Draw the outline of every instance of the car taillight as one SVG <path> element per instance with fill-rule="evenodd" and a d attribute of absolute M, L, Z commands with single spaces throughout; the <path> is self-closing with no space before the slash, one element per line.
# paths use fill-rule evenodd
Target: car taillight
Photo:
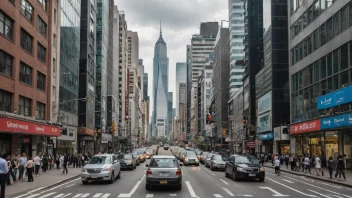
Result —
<path fill-rule="evenodd" d="M 176 175 L 181 175 L 182 173 L 180 169 L 179 168 L 176 172 Z"/>
<path fill-rule="evenodd" d="M 148 170 L 147 173 L 147 175 L 152 175 L 152 171 L 150 170 Z"/>

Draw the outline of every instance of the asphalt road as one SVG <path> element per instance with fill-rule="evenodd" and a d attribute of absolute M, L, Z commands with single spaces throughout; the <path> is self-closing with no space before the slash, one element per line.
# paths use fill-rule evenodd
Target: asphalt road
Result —
<path fill-rule="evenodd" d="M 186 198 L 194 198 L 251 197 L 265 198 L 266 197 L 297 197 L 301 198 L 308 197 L 333 198 L 352 198 L 352 189 L 304 177 L 297 176 L 282 172 L 281 176 L 275 176 L 272 169 L 266 169 L 266 178 L 264 182 L 254 181 L 242 181 L 236 182 L 224 176 L 224 172 L 218 171 L 212 171 L 203 165 L 196 167 L 182 167 L 183 175 L 183 183 L 182 190 L 162 189 L 147 191 L 145 188 L 145 165 L 148 161 L 131 171 L 123 171 L 121 178 L 116 180 L 113 184 L 103 183 L 91 183 L 88 185 L 83 185 L 80 179 L 76 179 L 49 189 L 21 193 L 11 197 L 22 198 L 83 198 L 117 198 L 121 197 L 136 198 L 154 197 L 161 198 L 173 197 Z M 159 149 L 159 155 L 172 155 L 170 151 L 166 151 Z"/>

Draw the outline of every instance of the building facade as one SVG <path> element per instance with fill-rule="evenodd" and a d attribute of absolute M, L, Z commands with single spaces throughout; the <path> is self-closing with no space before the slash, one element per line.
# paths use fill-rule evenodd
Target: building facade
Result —
<path fill-rule="evenodd" d="M 291 89 L 290 94 L 291 107 L 290 144 L 290 151 L 299 154 L 308 153 L 312 155 L 320 155 L 323 160 L 332 157 L 336 159 L 337 155 L 346 155 L 345 160 L 346 160 L 347 168 L 351 168 L 351 161 L 352 157 L 351 153 L 352 137 L 350 117 L 351 94 L 350 87 L 351 81 L 352 51 L 352 4 L 350 0 L 333 1 L 321 0 L 316 2 L 309 0 L 304 2 L 300 2 L 290 1 L 289 8 L 289 43 L 290 55 L 289 59 L 290 69 L 290 85 Z"/>
<path fill-rule="evenodd" d="M 186 83 L 187 79 L 187 76 L 186 63 L 177 62 L 176 65 L 176 74 L 175 72 L 176 80 L 176 102 L 175 100 L 176 108 L 176 116 L 179 116 L 178 111 L 179 113 L 179 94 L 180 84 L 182 83 Z"/>
<path fill-rule="evenodd" d="M 186 48 L 186 65 L 187 77 L 187 81 L 186 86 L 187 84 L 187 95 L 186 114 L 186 131 L 188 135 L 190 132 L 190 125 L 191 103 L 191 97 L 192 79 L 192 47 L 191 45 L 187 45 Z"/>
<path fill-rule="evenodd" d="M 173 92 L 168 92 L 168 106 L 167 104 L 168 110 L 168 133 L 169 135 L 172 131 L 172 118 L 174 117 L 173 114 Z"/>
<path fill-rule="evenodd" d="M 149 85 L 148 81 L 149 79 L 148 77 L 148 73 L 144 73 L 143 76 L 143 100 L 149 100 L 148 91 L 148 83 Z"/>

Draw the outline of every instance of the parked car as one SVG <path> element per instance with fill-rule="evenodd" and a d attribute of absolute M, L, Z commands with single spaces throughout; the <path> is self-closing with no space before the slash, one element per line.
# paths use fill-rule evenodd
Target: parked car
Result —
<path fill-rule="evenodd" d="M 145 153 L 144 150 L 140 149 L 138 149 L 137 152 L 139 156 L 141 163 L 144 163 L 146 159 Z"/>
<path fill-rule="evenodd" d="M 180 157 L 179 158 L 182 163 L 184 161 L 187 150 L 184 150 L 184 149 L 180 151 L 179 154 Z"/>
<path fill-rule="evenodd" d="M 147 148 L 145 152 L 146 158 L 149 159 L 155 154 L 155 152 L 153 148 Z"/>
<path fill-rule="evenodd" d="M 257 159 L 253 156 L 232 155 L 231 155 L 225 166 L 225 177 L 232 176 L 233 181 L 237 181 L 241 179 L 248 179 L 246 178 L 253 179 L 259 179 L 260 182 L 263 182 L 265 178 L 265 171 L 264 167 L 262 167 Z"/>
<path fill-rule="evenodd" d="M 199 159 L 200 163 L 205 164 L 205 160 L 207 155 L 209 152 L 205 152 L 203 151 L 200 156 Z"/>
<path fill-rule="evenodd" d="M 215 153 L 208 153 L 205 159 L 205 166 L 209 168 L 210 168 L 210 161 L 213 155 L 215 155 Z"/>
<path fill-rule="evenodd" d="M 154 156 L 151 160 L 149 164 L 146 164 L 147 169 L 146 174 L 146 190 L 150 190 L 154 187 L 167 186 L 177 187 L 175 188 L 180 189 L 182 188 L 182 172 L 180 167 L 183 164 L 179 164 L 177 160 L 174 156 Z"/>
<path fill-rule="evenodd" d="M 217 170 L 215 169 L 221 170 L 225 170 L 225 165 L 227 160 L 228 160 L 226 156 L 222 156 L 217 154 L 215 155 L 213 155 L 210 161 L 210 169 L 213 170 Z"/>
<path fill-rule="evenodd" d="M 131 154 L 122 154 L 118 156 L 118 160 L 119 160 L 121 165 L 121 169 L 128 169 L 132 170 L 136 168 L 136 164 L 137 162 L 133 155 Z"/>
<path fill-rule="evenodd" d="M 90 180 L 91 181 L 108 181 L 112 184 L 116 178 L 121 178 L 121 166 L 115 154 L 105 154 L 103 155 L 97 155 L 93 156 L 87 164 L 82 168 L 81 175 L 81 179 L 83 184 L 88 184 Z"/>
<path fill-rule="evenodd" d="M 185 153 L 185 157 L 183 161 L 183 164 L 186 166 L 190 165 L 194 165 L 199 166 L 199 161 L 198 159 L 195 151 L 186 151 Z"/>
<path fill-rule="evenodd" d="M 137 151 L 133 151 L 132 154 L 133 156 L 136 160 L 136 165 L 139 166 L 141 162 L 141 159 Z"/>

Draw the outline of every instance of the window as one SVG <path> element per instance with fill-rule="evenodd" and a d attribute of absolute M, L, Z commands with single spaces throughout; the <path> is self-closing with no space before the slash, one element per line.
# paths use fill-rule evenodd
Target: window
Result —
<path fill-rule="evenodd" d="M 56 73 L 57 67 L 56 59 L 54 57 L 53 59 L 53 73 Z"/>
<path fill-rule="evenodd" d="M 320 72 L 319 68 L 320 70 L 319 65 L 319 61 L 316 61 L 314 64 L 314 82 L 316 82 L 320 80 L 320 75 L 318 74 L 320 74 L 319 70 Z"/>
<path fill-rule="evenodd" d="M 0 89 L 0 111 L 2 111 L 11 112 L 11 105 L 12 93 L 5 91 Z"/>
<path fill-rule="evenodd" d="M 314 35 L 314 51 L 318 49 L 319 47 L 319 39 L 320 41 L 319 36 L 319 30 L 317 30 L 319 29 L 315 30 Z"/>
<path fill-rule="evenodd" d="M 311 8 L 308 8 L 307 12 L 308 24 L 312 23 L 313 19 L 313 6 L 309 7 Z"/>
<path fill-rule="evenodd" d="M 46 48 L 43 46 L 38 42 L 37 51 L 37 58 L 43 62 L 45 63 L 46 61 Z"/>
<path fill-rule="evenodd" d="M 306 28 L 308 25 L 307 12 L 304 12 L 302 16 L 302 21 L 303 19 L 302 24 L 303 25 L 302 29 Z"/>
<path fill-rule="evenodd" d="M 30 21 L 32 21 L 33 13 L 33 8 L 30 3 L 26 0 L 21 0 L 21 5 L 20 12 Z"/>
<path fill-rule="evenodd" d="M 339 70 L 342 70 L 347 69 L 349 65 L 348 62 L 348 43 L 347 43 L 340 48 L 341 53 L 340 58 L 340 65 L 341 69 Z"/>
<path fill-rule="evenodd" d="M 32 100 L 28 98 L 21 96 L 19 96 L 19 114 L 22 115 L 29 116 L 33 115 L 31 113 Z"/>
<path fill-rule="evenodd" d="M 307 54 L 310 55 L 308 54 L 312 53 L 313 46 L 312 45 L 312 35 L 309 35 L 307 38 Z"/>
<path fill-rule="evenodd" d="M 36 118 L 39 119 L 44 120 L 45 118 L 45 104 L 38 102 L 36 104 Z"/>
<path fill-rule="evenodd" d="M 43 19 L 38 16 L 37 25 L 38 25 L 37 27 L 39 32 L 45 37 L 46 37 L 47 30 L 47 26 L 45 22 L 44 23 Z"/>
<path fill-rule="evenodd" d="M 21 39 L 20 44 L 22 48 L 30 53 L 32 53 L 32 47 L 33 37 L 27 32 L 23 29 L 21 27 Z"/>
<path fill-rule="evenodd" d="M 327 55 L 327 76 L 331 76 L 332 74 L 333 67 L 332 66 L 332 53 L 331 53 Z"/>
<path fill-rule="evenodd" d="M 47 6 L 47 0 L 39 0 L 39 1 L 42 5 L 43 8 L 46 12 Z"/>
<path fill-rule="evenodd" d="M 327 70 L 326 67 L 326 57 L 324 57 L 320 59 L 320 75 L 321 79 L 327 78 L 326 77 Z"/>
<path fill-rule="evenodd" d="M 333 22 L 331 17 L 326 23 L 326 30 L 328 30 L 330 31 L 326 31 L 327 38 L 325 39 L 327 39 L 326 42 L 330 41 L 333 37 L 333 30 L 332 32 L 333 28 Z"/>
<path fill-rule="evenodd" d="M 0 34 L 1 34 L 7 38 L 11 40 L 13 39 L 13 20 L 6 15 L 1 11 L 0 12 Z"/>
<path fill-rule="evenodd" d="M 339 70 L 339 53 L 338 49 L 334 51 L 333 54 L 333 73 L 336 74 Z"/>
<path fill-rule="evenodd" d="M 319 30 L 320 34 L 320 45 L 323 46 L 326 42 L 326 29 L 325 25 L 326 25 L 325 23 L 320 26 L 320 32 Z"/>
<path fill-rule="evenodd" d="M 0 73 L 4 74 L 4 75 L 12 77 L 13 60 L 13 57 L 5 52 L 1 50 L 0 51 Z"/>
<path fill-rule="evenodd" d="M 318 17 L 320 14 L 320 4 L 319 0 L 316 0 L 315 4 L 313 6 L 313 20 L 317 18 L 318 18 Z"/>
<path fill-rule="evenodd" d="M 58 22 L 57 21 L 57 11 L 55 7 L 54 9 L 54 23 Z"/>
<path fill-rule="evenodd" d="M 334 27 L 333 29 L 334 33 L 334 37 L 336 37 L 340 32 L 340 26 L 341 28 L 340 23 L 340 16 L 339 14 L 341 13 L 338 13 L 334 15 L 333 18 L 333 27 Z"/>
<path fill-rule="evenodd" d="M 20 64 L 20 81 L 29 85 L 32 85 L 32 68 L 24 63 L 22 61 Z"/>
<path fill-rule="evenodd" d="M 349 27 L 348 20 L 348 6 L 345 6 L 345 7 L 341 9 L 341 32 L 345 30 Z"/>
<path fill-rule="evenodd" d="M 350 3 L 349 6 L 349 23 L 351 27 L 352 25 L 352 3 Z"/>
<path fill-rule="evenodd" d="M 16 0 L 9 0 L 10 3 L 14 4 L 14 1 Z"/>
<path fill-rule="evenodd" d="M 37 72 L 37 88 L 43 91 L 45 91 L 45 88 L 46 76 L 40 72 Z"/>
<path fill-rule="evenodd" d="M 53 34 L 53 45 L 55 49 L 57 46 L 57 35 L 55 34 Z"/>

